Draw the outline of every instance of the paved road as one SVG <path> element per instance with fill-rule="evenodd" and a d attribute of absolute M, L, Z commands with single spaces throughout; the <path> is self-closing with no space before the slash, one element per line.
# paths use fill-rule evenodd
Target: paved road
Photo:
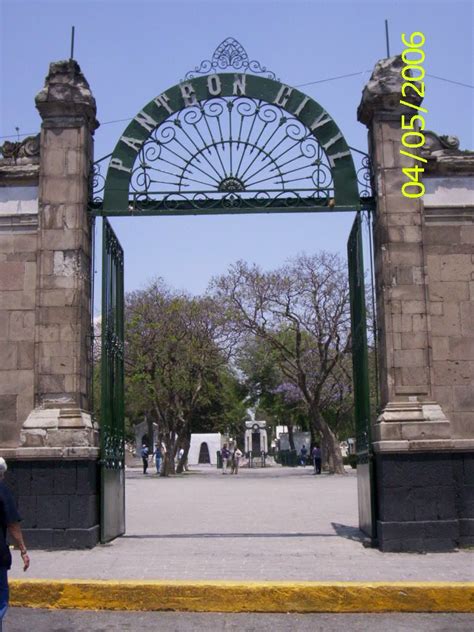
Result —
<path fill-rule="evenodd" d="M 276 468 L 241 471 L 238 476 L 222 475 L 217 469 L 204 467 L 184 475 L 166 479 L 151 475 L 143 476 L 139 470 L 127 470 L 127 535 L 110 543 L 88 551 L 32 551 L 29 577 L 48 578 L 137 579 L 222 579 L 247 580 L 341 580 L 354 581 L 412 580 L 465 581 L 474 580 L 474 552 L 465 551 L 445 554 L 383 554 L 377 550 L 364 548 L 358 528 L 356 482 L 355 473 L 344 477 L 323 475 L 313 476 L 310 468 Z M 16 553 L 12 577 L 25 577 Z"/>
<path fill-rule="evenodd" d="M 353 614 L 349 615 L 319 614 L 295 615 L 279 614 L 224 614 L 180 613 L 119 612 L 59 611 L 35 610 L 12 608 L 5 617 L 4 632 L 24 632 L 29 629 L 38 632 L 141 632 L 145 630 L 156 630 L 160 632 L 200 632 L 207 630 L 214 632 L 340 632 L 347 629 L 353 632 L 379 632 L 385 630 L 393 632 L 471 632 L 474 628 L 474 615 L 456 614 L 379 614 L 375 615 Z"/>

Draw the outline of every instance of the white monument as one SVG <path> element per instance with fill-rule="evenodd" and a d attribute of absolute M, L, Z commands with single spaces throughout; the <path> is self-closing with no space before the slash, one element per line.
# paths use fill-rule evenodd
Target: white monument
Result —
<path fill-rule="evenodd" d="M 249 454 L 250 462 L 256 458 L 260 458 L 263 453 L 266 457 L 268 450 L 268 440 L 266 426 L 266 421 L 253 419 L 245 422 L 246 427 L 245 436 L 245 452 Z"/>
<path fill-rule="evenodd" d="M 193 465 L 204 464 L 217 465 L 217 451 L 220 451 L 222 446 L 222 437 L 221 433 L 192 433 L 190 447 L 188 455 L 188 464 Z"/>

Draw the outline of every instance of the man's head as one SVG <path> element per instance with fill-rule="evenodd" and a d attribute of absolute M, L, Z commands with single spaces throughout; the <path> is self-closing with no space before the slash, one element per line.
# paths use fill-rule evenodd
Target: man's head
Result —
<path fill-rule="evenodd" d="M 8 468 L 7 464 L 4 458 L 2 457 L 0 457 L 0 480 L 4 478 L 4 475 Z"/>

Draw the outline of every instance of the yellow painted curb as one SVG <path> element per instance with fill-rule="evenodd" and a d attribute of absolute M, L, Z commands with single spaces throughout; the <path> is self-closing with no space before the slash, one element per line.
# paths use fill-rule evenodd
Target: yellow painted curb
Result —
<path fill-rule="evenodd" d="M 17 579 L 10 581 L 10 606 L 64 609 L 170 611 L 207 612 L 296 612 L 300 613 L 321 612 L 345 613 L 354 612 L 376 613 L 381 612 L 474 612 L 474 582 L 241 582 L 219 581 L 127 581 Z"/>

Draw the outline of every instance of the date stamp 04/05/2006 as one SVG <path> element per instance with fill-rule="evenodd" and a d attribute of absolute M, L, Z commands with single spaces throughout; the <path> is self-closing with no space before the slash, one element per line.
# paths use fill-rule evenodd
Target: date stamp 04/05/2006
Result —
<path fill-rule="evenodd" d="M 417 113 L 401 114 L 401 129 L 402 133 L 400 154 L 412 158 L 415 162 L 414 167 L 406 167 L 401 170 L 408 180 L 403 182 L 401 190 L 403 196 L 410 198 L 418 198 L 424 195 L 425 187 L 420 178 L 425 169 L 417 163 L 426 163 L 427 159 L 410 151 L 425 145 L 425 136 L 422 132 L 425 128 L 425 120 L 422 113 L 428 113 L 427 109 L 401 98 L 400 104 L 409 107 Z M 402 85 L 402 97 L 406 97 L 410 92 L 422 98 L 425 96 L 425 70 L 422 64 L 425 59 L 425 54 L 422 48 L 425 42 L 425 37 L 423 33 L 417 31 L 412 33 L 407 37 L 404 32 L 400 37 L 405 48 L 402 54 L 404 65 L 401 71 L 401 75 L 404 81 Z"/>

